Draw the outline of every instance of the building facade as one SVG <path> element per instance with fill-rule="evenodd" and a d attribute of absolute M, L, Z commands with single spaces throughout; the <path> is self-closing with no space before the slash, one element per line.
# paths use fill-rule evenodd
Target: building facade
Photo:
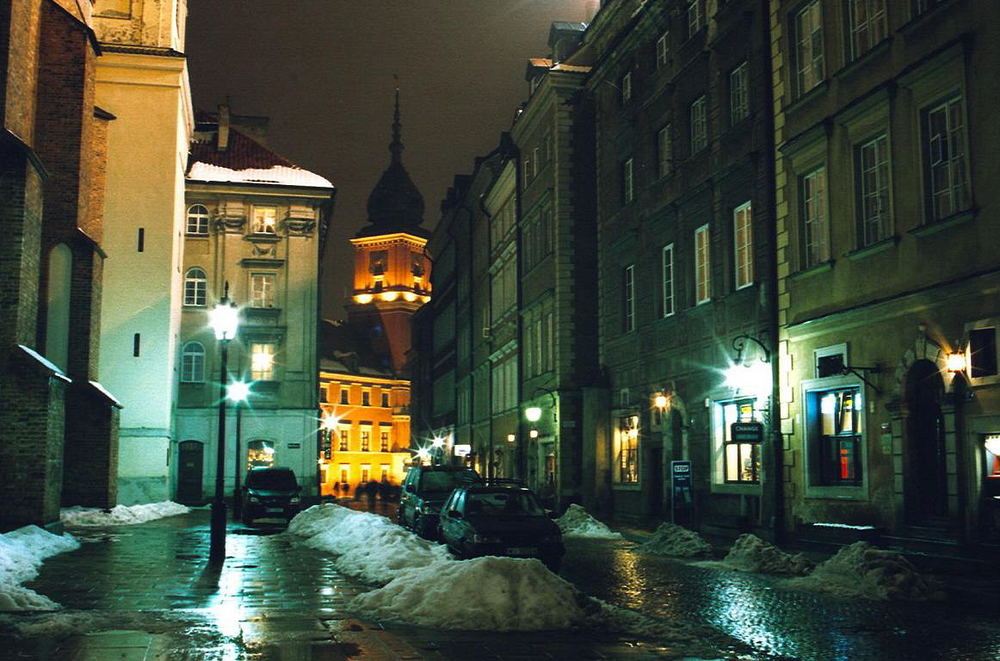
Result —
<path fill-rule="evenodd" d="M 179 390 L 174 414 L 178 442 L 174 451 L 176 497 L 180 502 L 201 503 L 211 495 L 216 474 L 219 404 L 223 393 L 221 381 L 249 383 L 249 392 L 245 404 L 228 403 L 225 438 L 225 485 L 228 494 L 235 475 L 255 466 L 280 465 L 293 469 L 306 498 L 319 496 L 316 456 L 320 425 L 316 409 L 319 258 L 333 203 L 334 187 L 323 177 L 300 168 L 266 148 L 266 118 L 235 116 L 223 105 L 217 114 L 198 117 L 187 174 L 178 360 Z M 228 365 L 222 365 L 220 347 L 209 324 L 209 311 L 225 297 L 239 307 L 239 332 L 228 348 Z"/>

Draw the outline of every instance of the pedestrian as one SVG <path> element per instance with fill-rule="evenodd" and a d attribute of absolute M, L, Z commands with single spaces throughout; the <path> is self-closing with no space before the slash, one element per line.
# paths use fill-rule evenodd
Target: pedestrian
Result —
<path fill-rule="evenodd" d="M 360 500 L 363 493 L 365 489 L 365 485 L 363 482 L 359 482 L 355 490 L 354 496 L 354 500 L 356 501 Z"/>
<path fill-rule="evenodd" d="M 369 510 L 374 510 L 376 496 L 378 488 L 378 484 L 373 479 L 367 483 L 365 490 L 366 492 L 368 506 Z"/>
<path fill-rule="evenodd" d="M 388 481 L 384 478 L 377 484 L 378 496 L 379 500 L 380 500 L 384 506 L 388 502 L 389 486 Z"/>

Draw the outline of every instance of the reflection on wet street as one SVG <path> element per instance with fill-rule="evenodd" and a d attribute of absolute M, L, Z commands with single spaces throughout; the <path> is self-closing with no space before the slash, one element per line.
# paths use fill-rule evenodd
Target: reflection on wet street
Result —
<path fill-rule="evenodd" d="M 837 598 L 827 594 L 791 589 L 784 579 L 741 572 L 634 552 L 632 543 L 570 539 L 561 574 L 589 594 L 614 604 L 659 617 L 707 624 L 771 656 L 821 660 L 896 659 L 937 659 L 983 661 L 1000 659 L 1000 604 L 989 607 L 958 603 L 906 603 Z"/>

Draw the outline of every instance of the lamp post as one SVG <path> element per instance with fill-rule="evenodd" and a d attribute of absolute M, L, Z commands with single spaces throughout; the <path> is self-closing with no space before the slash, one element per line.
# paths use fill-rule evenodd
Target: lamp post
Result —
<path fill-rule="evenodd" d="M 219 402 L 217 455 L 215 485 L 215 494 L 211 505 L 210 544 L 209 563 L 215 565 L 221 564 L 225 557 L 226 517 L 226 507 L 223 496 L 226 420 L 226 398 L 228 344 L 236 335 L 239 323 L 237 306 L 228 297 L 228 281 L 225 285 L 223 297 L 210 312 L 210 323 L 219 342 L 220 354 L 220 395 Z"/>
<path fill-rule="evenodd" d="M 250 393 L 250 384 L 243 381 L 235 381 L 228 385 L 227 397 L 233 404 L 236 411 L 236 427 L 234 475 L 233 510 L 233 520 L 236 521 L 240 519 L 242 511 L 241 474 L 241 403 L 247 401 Z"/>

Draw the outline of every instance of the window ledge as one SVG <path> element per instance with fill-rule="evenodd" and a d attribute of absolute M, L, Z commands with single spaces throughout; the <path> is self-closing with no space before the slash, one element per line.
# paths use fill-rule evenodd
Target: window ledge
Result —
<path fill-rule="evenodd" d="M 825 273 L 833 270 L 834 260 L 828 260 L 796 272 L 789 275 L 788 278 L 794 281 L 802 280 L 821 273 Z"/>
<path fill-rule="evenodd" d="M 825 79 L 808 91 L 796 97 L 795 100 L 788 104 L 785 108 L 785 113 L 795 113 L 812 102 L 825 94 L 829 87 L 829 81 Z"/>
<path fill-rule="evenodd" d="M 716 494 L 747 495 L 759 495 L 761 492 L 761 486 L 760 482 L 747 484 L 720 482 L 711 482 L 711 493 Z"/>
<path fill-rule="evenodd" d="M 806 486 L 805 493 L 805 498 L 810 499 L 841 500 L 865 500 L 868 498 L 867 493 L 867 489 L 863 486 L 852 485 L 834 486 L 827 485 L 817 486 Z"/>
<path fill-rule="evenodd" d="M 978 209 L 973 208 L 956 213 L 941 219 L 930 222 L 919 226 L 908 231 L 909 234 L 918 238 L 923 238 L 951 228 L 977 217 Z"/>
<path fill-rule="evenodd" d="M 641 491 L 641 485 L 638 483 L 613 483 L 612 489 L 618 491 L 634 491 L 636 492 Z"/>
<path fill-rule="evenodd" d="M 246 240 L 257 242 L 271 242 L 275 243 L 280 241 L 280 237 L 275 234 L 269 233 L 249 233 L 243 237 Z"/>
<path fill-rule="evenodd" d="M 206 233 L 195 233 L 185 232 L 185 238 L 208 239 L 210 234 Z"/>
<path fill-rule="evenodd" d="M 845 253 L 843 256 L 852 261 L 866 258 L 872 255 L 885 252 L 895 247 L 899 242 L 899 237 L 894 235 L 873 244 Z"/>
<path fill-rule="evenodd" d="M 892 36 L 888 35 L 883 40 L 860 55 L 857 56 L 839 69 L 833 74 L 833 78 L 840 79 L 850 77 L 854 72 L 867 66 L 875 59 L 888 52 L 891 48 Z"/>

